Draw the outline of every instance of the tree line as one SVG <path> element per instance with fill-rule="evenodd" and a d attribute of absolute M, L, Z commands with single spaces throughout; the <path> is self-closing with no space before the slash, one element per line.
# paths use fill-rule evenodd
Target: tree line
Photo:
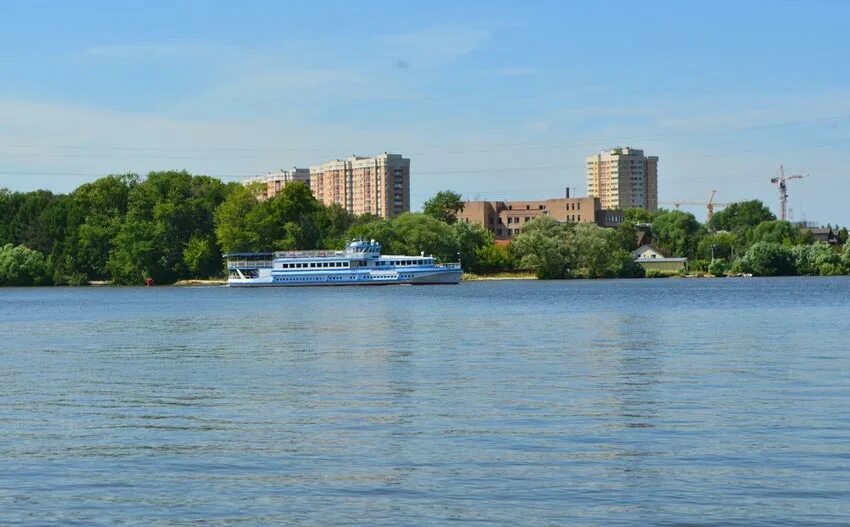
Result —
<path fill-rule="evenodd" d="M 265 252 L 301 249 L 342 249 L 351 238 L 373 238 L 382 242 L 386 253 L 415 254 L 423 251 L 443 261 L 463 261 L 471 268 L 479 269 L 476 255 L 479 248 L 492 243 L 492 236 L 482 228 L 438 219 L 432 207 L 431 213 L 407 213 L 388 220 L 369 215 L 353 216 L 339 205 L 325 206 L 316 200 L 305 183 L 291 183 L 269 200 L 257 200 L 258 188 L 179 171 L 151 172 L 144 179 L 135 174 L 111 175 L 83 185 L 67 195 L 47 191 L 15 192 L 0 188 L 0 285 L 78 285 L 96 281 L 109 281 L 120 284 L 143 284 L 148 276 L 161 285 L 181 280 L 223 277 L 223 254 L 234 252 Z"/>
<path fill-rule="evenodd" d="M 631 256 L 640 232 L 669 255 L 690 258 L 691 268 L 716 274 L 749 273 L 758 275 L 845 274 L 850 270 L 850 245 L 846 245 L 847 229 L 837 231 L 844 249 L 817 241 L 790 223 L 778 221 L 760 201 L 736 203 L 715 214 L 709 224 L 700 224 L 693 215 L 680 211 L 627 209 L 624 223 L 614 230 L 591 224 L 561 224 L 546 216 L 529 221 L 510 245 L 496 243 L 491 233 L 479 226 L 457 221 L 464 204 L 459 194 L 443 190 L 426 202 L 422 213 L 407 213 L 388 219 L 368 215 L 354 216 L 338 205 L 325 206 L 316 200 L 305 183 L 291 183 L 269 200 L 257 200 L 257 188 L 178 171 L 111 175 L 80 186 L 70 194 L 56 194 L 43 190 L 22 193 L 0 188 L 0 285 L 77 285 L 95 281 L 110 281 L 121 284 L 141 284 L 149 276 L 157 283 L 172 283 L 180 279 L 223 277 L 222 255 L 231 252 L 260 252 L 302 249 L 342 249 L 351 238 L 380 240 L 387 254 L 430 254 L 442 261 L 461 261 L 466 271 L 484 274 L 507 271 L 531 271 L 541 278 L 600 277 L 639 277 L 645 274 Z"/>

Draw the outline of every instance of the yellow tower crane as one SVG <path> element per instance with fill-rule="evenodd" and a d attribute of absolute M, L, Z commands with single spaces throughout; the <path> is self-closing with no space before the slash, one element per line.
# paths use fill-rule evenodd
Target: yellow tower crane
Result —
<path fill-rule="evenodd" d="M 678 210 L 681 205 L 701 205 L 706 207 L 707 211 L 707 222 L 710 222 L 714 213 L 715 207 L 721 207 L 728 206 L 730 203 L 718 203 L 714 201 L 717 190 L 712 190 L 711 196 L 707 202 L 678 200 L 667 202 L 661 202 L 658 204 L 667 205 L 673 205 Z"/>

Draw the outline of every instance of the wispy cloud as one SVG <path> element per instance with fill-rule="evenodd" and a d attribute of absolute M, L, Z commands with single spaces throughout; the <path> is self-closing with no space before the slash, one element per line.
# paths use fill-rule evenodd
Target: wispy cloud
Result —
<path fill-rule="evenodd" d="M 497 76 L 510 77 L 515 77 L 534 76 L 539 74 L 540 72 L 537 68 L 521 67 L 506 67 L 502 68 L 498 68 L 492 71 L 493 74 Z"/>
<path fill-rule="evenodd" d="M 395 54 L 400 62 L 404 62 L 413 67 L 430 67 L 448 62 L 473 52 L 481 48 L 491 36 L 491 31 L 483 29 L 477 29 L 446 27 L 433 27 L 421 29 L 406 33 L 387 35 L 382 38 L 385 52 L 389 52 Z"/>
<path fill-rule="evenodd" d="M 81 50 L 75 54 L 77 58 L 126 60 L 196 59 L 203 59 L 220 58 L 224 55 L 231 55 L 239 51 L 237 48 L 201 42 L 172 42 L 170 43 L 126 43 L 92 46 Z"/>

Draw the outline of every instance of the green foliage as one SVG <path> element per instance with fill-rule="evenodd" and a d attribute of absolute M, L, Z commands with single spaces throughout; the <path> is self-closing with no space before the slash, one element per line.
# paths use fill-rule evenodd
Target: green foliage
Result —
<path fill-rule="evenodd" d="M 567 227 L 558 223 L 549 216 L 541 216 L 526 223 L 520 235 L 516 237 L 511 245 L 511 249 L 519 261 L 519 268 L 533 270 L 539 279 L 556 279 L 568 277 L 568 257 L 565 239 Z"/>
<path fill-rule="evenodd" d="M 216 211 L 214 217 L 216 238 L 222 252 L 227 253 L 257 251 L 261 242 L 255 230 L 255 211 L 260 205 L 255 196 L 249 188 L 241 186 L 232 190 Z"/>
<path fill-rule="evenodd" d="M 649 211 L 642 208 L 632 208 L 624 210 L 624 222 L 629 222 L 633 224 L 644 223 L 651 223 L 656 219 L 657 214 L 666 212 L 663 209 L 656 212 Z"/>
<path fill-rule="evenodd" d="M 850 272 L 850 244 L 845 244 L 841 256 L 841 263 L 844 268 Z"/>
<path fill-rule="evenodd" d="M 797 274 L 802 275 L 829 275 L 842 274 L 842 266 L 841 255 L 832 247 L 825 243 L 820 242 L 809 245 L 801 245 L 793 247 L 791 251 L 794 257 L 795 266 Z"/>
<path fill-rule="evenodd" d="M 634 262 L 634 258 L 621 247 L 621 237 L 615 229 L 604 228 L 592 223 L 581 223 L 571 226 L 560 225 L 547 216 L 530 221 L 512 244 L 512 249 L 519 258 L 521 267 L 533 270 L 541 278 L 584 277 L 588 278 L 617 277 L 640 277 L 644 275 L 644 269 Z"/>
<path fill-rule="evenodd" d="M 624 252 L 620 245 L 621 241 L 615 230 L 600 227 L 592 223 L 581 223 L 576 225 L 566 233 L 565 239 L 568 261 L 573 273 L 577 276 L 595 278 L 607 276 L 617 276 L 615 268 L 620 262 L 613 260 Z"/>
<path fill-rule="evenodd" d="M 264 201 L 258 201 L 250 188 L 238 188 L 231 191 L 215 213 L 215 232 L 218 243 L 224 253 L 237 252 L 261 252 L 279 250 L 330 248 L 340 246 L 342 234 L 353 219 L 338 205 L 326 209 L 314 198 L 308 186 L 301 182 L 294 182 L 287 185 L 273 197 Z M 328 247 L 322 244 L 328 240 Z"/>
<path fill-rule="evenodd" d="M 726 260 L 720 259 L 716 259 L 709 264 L 708 268 L 708 272 L 714 276 L 719 277 L 726 276 L 730 271 L 731 266 Z"/>
<path fill-rule="evenodd" d="M 762 242 L 767 242 L 789 246 L 797 244 L 802 241 L 802 234 L 799 228 L 794 226 L 789 221 L 773 220 L 760 223 L 753 231 L 753 243 Z"/>
<path fill-rule="evenodd" d="M 156 283 L 171 283 L 182 277 L 194 276 L 187 263 L 191 261 L 207 272 L 211 271 L 210 262 L 214 260 L 220 263 L 216 267 L 220 269 L 221 254 L 215 245 L 207 249 L 212 253 L 201 256 L 198 252 L 200 242 L 193 242 L 192 249 L 195 253 L 186 258 L 183 253 L 193 239 L 213 239 L 213 217 L 218 206 L 225 200 L 228 188 L 218 180 L 204 176 L 193 176 L 184 171 L 151 172 L 145 180 L 132 187 L 129 192 L 126 217 L 116 237 L 107 265 L 108 270 L 116 282 L 128 284 L 141 284 L 146 276 L 151 276 Z"/>
<path fill-rule="evenodd" d="M 187 243 L 183 253 L 184 262 L 192 277 L 195 278 L 203 278 L 212 276 L 218 274 L 221 270 L 221 256 L 211 238 L 194 235 Z"/>
<path fill-rule="evenodd" d="M 560 224 L 546 216 L 528 222 L 510 246 L 496 245 L 490 232 L 478 226 L 455 220 L 463 204 L 458 193 L 443 191 L 427 201 L 424 213 L 408 213 L 387 220 L 367 215 L 355 217 L 338 205 L 322 206 L 303 183 L 291 183 L 269 200 L 258 201 L 256 189 L 183 172 L 152 172 L 143 180 L 133 174 L 108 176 L 81 186 L 68 196 L 42 191 L 23 193 L 0 189 L 0 285 L 81 284 L 91 280 L 111 279 L 119 283 L 141 284 L 149 274 L 159 284 L 183 278 L 215 276 L 221 274 L 221 252 L 258 252 L 293 249 L 341 249 L 352 238 L 380 240 L 387 254 L 430 254 L 442 261 L 461 261 L 465 269 L 478 273 L 531 269 L 541 278 L 644 276 L 644 271 L 629 254 L 635 247 L 637 223 L 652 223 L 654 242 L 672 256 L 688 256 L 692 267 L 720 276 L 733 272 L 749 272 L 760 275 L 832 275 L 850 272 L 850 243 L 842 251 L 814 240 L 789 223 L 777 221 L 759 200 L 735 204 L 715 214 L 710 226 L 719 232 L 707 233 L 692 215 L 678 211 L 631 209 L 624 212 L 626 220 L 618 229 L 605 229 L 592 224 Z M 847 229 L 839 229 L 839 241 L 847 242 Z"/>
<path fill-rule="evenodd" d="M 391 254 L 418 254 L 422 252 L 428 255 L 432 255 L 441 261 L 458 261 L 458 247 L 454 238 L 452 228 L 447 224 L 436 219 L 431 216 L 420 213 L 404 213 L 388 221 L 388 222 L 395 235 L 391 237 L 390 250 Z"/>
<path fill-rule="evenodd" d="M 732 258 L 735 249 L 737 245 L 737 237 L 734 233 L 728 232 L 719 232 L 708 234 L 701 238 L 697 246 L 696 257 L 703 260 L 722 259 L 728 260 Z"/>
<path fill-rule="evenodd" d="M 74 201 L 79 224 L 76 234 L 67 250 L 69 256 L 75 260 L 75 265 L 68 267 L 63 276 L 74 281 L 73 274 L 78 272 L 90 280 L 103 280 L 108 278 L 107 262 L 110 254 L 114 248 L 115 242 L 126 215 L 130 190 L 138 184 L 140 178 L 133 174 L 111 175 L 83 185 L 77 188 L 71 196 Z"/>
<path fill-rule="evenodd" d="M 717 231 L 728 231 L 732 232 L 737 231 L 743 228 L 754 228 L 763 222 L 777 219 L 764 204 L 759 200 L 752 200 L 730 204 L 724 209 L 715 213 L 708 225 L 709 229 Z"/>
<path fill-rule="evenodd" d="M 494 240 L 493 236 L 489 231 L 478 225 L 459 222 L 452 225 L 452 236 L 456 246 L 456 254 L 459 254 L 459 259 L 465 269 L 477 273 L 482 272 L 478 260 L 479 250 L 485 247 L 490 247 L 494 246 Z"/>
<path fill-rule="evenodd" d="M 460 194 L 452 191 L 441 191 L 424 203 L 423 212 L 432 217 L 451 225 L 457 221 L 457 214 L 464 209 L 464 203 Z"/>
<path fill-rule="evenodd" d="M 668 278 L 679 275 L 677 272 L 669 271 L 665 271 L 654 269 L 652 269 L 645 272 L 645 278 Z"/>
<path fill-rule="evenodd" d="M 665 211 L 658 214 L 652 224 L 653 239 L 658 246 L 671 256 L 692 258 L 695 254 L 701 237 L 703 233 L 703 229 L 701 225 L 692 214 L 681 211 Z"/>
<path fill-rule="evenodd" d="M 0 286 L 22 286 L 45 285 L 50 283 L 50 274 L 45 256 L 39 252 L 20 245 L 6 244 L 0 248 Z"/>
<path fill-rule="evenodd" d="M 512 254 L 507 245 L 502 245 L 491 243 L 477 248 L 475 253 L 476 261 L 476 268 L 471 270 L 478 273 L 492 273 L 509 271 L 516 269 L 516 262 Z"/>
<path fill-rule="evenodd" d="M 793 252 L 790 248 L 773 242 L 758 242 L 753 244 L 743 257 L 739 260 L 740 271 L 747 273 L 751 273 L 758 276 L 787 276 L 796 274 L 795 259 Z"/>
<path fill-rule="evenodd" d="M 637 237 L 637 230 L 636 223 L 627 219 L 617 227 L 616 231 L 620 241 L 620 246 L 624 251 L 631 252 L 638 248 Z M 643 210 L 641 209 L 629 209 L 632 210 Z"/>

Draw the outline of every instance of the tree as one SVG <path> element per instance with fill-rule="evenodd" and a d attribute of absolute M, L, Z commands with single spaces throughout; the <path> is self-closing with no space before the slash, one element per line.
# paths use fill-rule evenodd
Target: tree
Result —
<path fill-rule="evenodd" d="M 347 212 L 345 208 L 335 203 L 329 206 L 321 207 L 316 214 L 316 224 L 321 236 L 320 248 L 331 249 L 341 249 L 345 247 L 347 240 L 346 234 L 355 221 L 355 216 Z"/>
<path fill-rule="evenodd" d="M 424 203 L 423 210 L 424 213 L 448 224 L 454 224 L 457 220 L 457 214 L 464 209 L 464 203 L 460 194 L 452 191 L 441 191 Z"/>
<path fill-rule="evenodd" d="M 842 274 L 842 268 L 841 255 L 826 243 L 821 242 L 817 242 L 810 245 L 799 245 L 792 248 L 792 253 L 794 257 L 796 272 L 800 275 L 831 275 Z"/>
<path fill-rule="evenodd" d="M 251 222 L 257 218 L 251 218 L 253 211 L 259 207 L 259 203 L 250 189 L 242 186 L 231 190 L 227 197 L 220 205 L 215 212 L 214 218 L 216 238 L 222 253 L 245 252 L 255 250 L 259 243 L 255 231 L 255 225 Z"/>
<path fill-rule="evenodd" d="M 600 227 L 592 223 L 581 223 L 576 225 L 566 233 L 565 238 L 569 264 L 574 275 L 593 278 L 608 277 L 627 277 L 642 276 L 642 268 L 634 262 L 634 258 L 621 247 L 621 238 L 614 229 Z"/>
<path fill-rule="evenodd" d="M 692 214 L 676 210 L 662 212 L 658 214 L 652 224 L 652 230 L 653 238 L 658 246 L 667 252 L 672 256 L 694 258 L 703 229 L 701 225 Z"/>
<path fill-rule="evenodd" d="M 641 208 L 630 208 L 625 210 L 624 211 L 624 221 L 634 223 L 632 224 L 645 223 L 652 223 L 657 215 L 657 214 L 666 212 L 664 209 L 654 212 Z"/>
<path fill-rule="evenodd" d="M 220 272 L 222 268 L 221 263 L 221 255 L 217 249 L 214 242 L 208 237 L 194 235 L 187 243 L 183 253 L 183 258 L 187 268 L 193 278 L 204 278 L 212 276 Z"/>
<path fill-rule="evenodd" d="M 480 268 L 478 262 L 478 255 L 480 250 L 484 247 L 493 245 L 494 240 L 491 232 L 476 224 L 470 224 L 462 222 L 458 222 L 451 226 L 452 233 L 459 257 L 464 269 L 474 272 L 480 272 Z"/>
<path fill-rule="evenodd" d="M 845 244 L 846 244 L 850 235 L 847 228 L 845 227 L 840 227 L 842 228 L 838 230 L 837 237 L 839 244 L 843 246 Z"/>
<path fill-rule="evenodd" d="M 554 279 L 565 278 L 568 274 L 568 253 L 565 241 L 565 235 L 568 228 L 547 216 L 542 216 L 532 220 L 525 225 L 520 235 L 516 237 L 511 245 L 511 249 L 519 260 L 519 267 L 534 271 L 539 279 Z"/>
<path fill-rule="evenodd" d="M 516 263 L 507 245 L 491 243 L 480 247 L 476 250 L 476 264 L 475 268 L 471 269 L 473 272 L 486 273 L 502 272 L 512 270 L 516 267 Z"/>
<path fill-rule="evenodd" d="M 616 231 L 620 241 L 620 247 L 627 252 L 632 252 L 638 248 L 638 240 L 636 223 L 629 220 L 626 220 L 617 227 Z"/>
<path fill-rule="evenodd" d="M 802 234 L 799 228 L 795 227 L 788 221 L 773 220 L 760 223 L 753 231 L 753 242 L 770 242 L 789 246 L 797 244 L 802 241 Z"/>
<path fill-rule="evenodd" d="M 406 213 L 395 217 L 389 222 L 395 235 L 390 244 L 391 254 L 417 254 L 421 252 L 435 256 L 439 261 L 457 261 L 460 248 L 451 226 L 428 215 L 420 213 Z"/>
<path fill-rule="evenodd" d="M 150 172 L 145 180 L 132 188 L 128 195 L 128 204 L 126 217 L 117 236 L 107 266 L 114 280 L 120 283 L 140 283 L 149 275 L 158 283 L 170 283 L 178 279 L 194 276 L 186 261 L 199 262 L 197 253 L 184 258 L 184 252 L 193 238 L 212 239 L 214 232 L 213 218 L 216 209 L 226 198 L 228 188 L 218 180 L 204 176 L 193 176 L 184 171 Z M 203 261 L 220 261 L 221 256 L 216 245 L 210 244 L 211 255 L 204 256 Z M 194 251 L 198 249 L 197 242 L 192 245 Z"/>
<path fill-rule="evenodd" d="M 6 244 L 0 248 L 0 286 L 19 286 L 46 285 L 50 283 L 50 275 L 45 255 L 21 245 L 17 246 Z"/>
<path fill-rule="evenodd" d="M 66 265 L 61 272 L 65 275 L 81 274 L 90 280 L 102 280 L 108 277 L 107 263 L 109 256 L 115 245 L 115 241 L 126 216 L 129 193 L 139 182 L 139 177 L 133 173 L 123 175 L 111 175 L 80 186 L 71 195 L 75 205 L 75 212 L 78 216 L 79 224 L 72 246 L 67 247 L 67 251 L 74 259 L 74 265 Z"/>
<path fill-rule="evenodd" d="M 841 255 L 841 263 L 846 272 L 850 272 L 850 244 L 845 244 L 843 251 Z"/>
<path fill-rule="evenodd" d="M 700 239 L 697 247 L 696 256 L 699 259 L 709 261 L 717 259 L 731 260 L 734 251 L 737 245 L 737 237 L 734 233 L 728 232 L 718 232 L 709 234 Z"/>
<path fill-rule="evenodd" d="M 794 256 L 790 248 L 784 246 L 777 243 L 767 242 L 758 242 L 753 244 L 743 257 L 738 262 L 741 271 L 760 276 L 787 276 L 796 274 L 795 262 Z"/>
<path fill-rule="evenodd" d="M 777 219 L 769 209 L 759 200 L 751 200 L 742 202 L 732 203 L 724 209 L 715 213 L 708 225 L 711 230 L 720 231 L 736 231 L 742 228 L 754 228 L 764 221 L 772 221 Z"/>

